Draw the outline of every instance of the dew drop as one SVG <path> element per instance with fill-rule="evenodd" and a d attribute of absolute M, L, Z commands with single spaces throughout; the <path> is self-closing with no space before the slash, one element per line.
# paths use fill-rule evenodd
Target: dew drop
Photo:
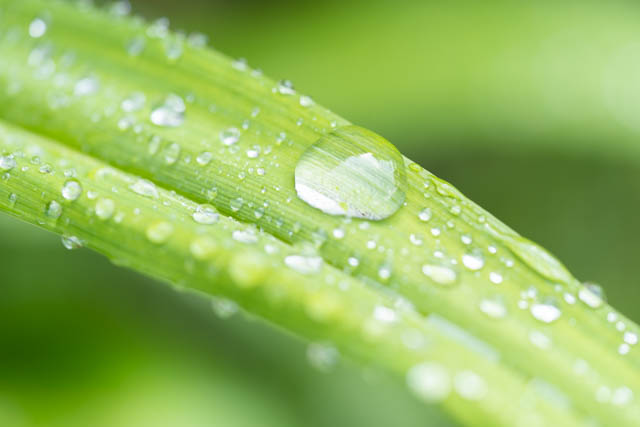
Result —
<path fill-rule="evenodd" d="M 480 301 L 479 306 L 480 309 L 483 313 L 492 318 L 499 319 L 503 318 L 507 315 L 507 311 L 506 307 L 502 298 L 496 296 L 494 297 L 484 298 Z"/>
<path fill-rule="evenodd" d="M 205 204 L 198 206 L 195 211 L 192 215 L 193 220 L 200 224 L 208 225 L 216 223 L 219 219 L 219 215 L 213 206 Z"/>
<path fill-rule="evenodd" d="M 581 288 L 578 293 L 578 298 L 585 304 L 590 307 L 595 309 L 600 307 L 604 304 L 606 300 L 605 296 L 604 291 L 601 286 L 594 283 L 585 282 Z"/>
<path fill-rule="evenodd" d="M 175 142 L 171 142 L 168 146 L 164 148 L 163 153 L 165 164 L 169 165 L 173 165 L 178 159 L 180 155 L 181 149 L 180 145 Z"/>
<path fill-rule="evenodd" d="M 538 320 L 544 323 L 551 323 L 555 321 L 560 317 L 562 313 L 556 302 L 552 299 L 546 299 L 542 301 L 534 303 L 530 306 L 530 311 L 533 317 Z"/>
<path fill-rule="evenodd" d="M 152 123 L 158 126 L 167 127 L 178 127 L 183 124 L 186 107 L 183 100 L 180 96 L 171 93 L 165 100 L 164 102 L 152 110 L 150 117 Z"/>
<path fill-rule="evenodd" d="M 314 102 L 312 98 L 308 96 L 304 95 L 301 95 L 299 101 L 300 105 L 304 107 L 310 107 L 314 105 Z"/>
<path fill-rule="evenodd" d="M 97 201 L 95 207 L 95 212 L 97 217 L 102 220 L 106 220 L 110 218 L 114 214 L 115 208 L 115 202 L 111 199 L 106 198 L 102 198 Z"/>
<path fill-rule="evenodd" d="M 169 238 L 173 232 L 173 226 L 169 223 L 165 221 L 156 221 L 147 227 L 146 232 L 147 239 L 151 242 L 155 244 L 162 244 L 166 242 Z"/>
<path fill-rule="evenodd" d="M 430 362 L 425 362 L 414 366 L 407 372 L 406 379 L 409 389 L 419 398 L 427 402 L 436 402 L 441 401 L 449 395 L 451 388 L 451 381 L 449 375 L 444 367 L 438 364 Z"/>
<path fill-rule="evenodd" d="M 236 230 L 232 232 L 232 238 L 236 241 L 247 244 L 253 244 L 258 241 L 258 237 L 255 231 L 256 230 L 252 228 L 248 228 L 244 230 Z"/>
<path fill-rule="evenodd" d="M 78 199 L 82 192 L 82 188 L 80 183 L 74 179 L 70 179 L 65 182 L 62 188 L 61 192 L 64 199 L 71 201 Z"/>
<path fill-rule="evenodd" d="M 284 258 L 284 264 L 296 272 L 303 274 L 313 274 L 318 273 L 321 269 L 323 265 L 323 260 L 321 257 L 314 255 L 290 255 Z"/>
<path fill-rule="evenodd" d="M 129 187 L 134 193 L 147 197 L 158 198 L 159 196 L 157 189 L 154 183 L 145 179 L 139 179 Z"/>
<path fill-rule="evenodd" d="M 311 366 L 321 372 L 330 372 L 336 365 L 339 361 L 339 353 L 335 347 L 327 343 L 310 343 L 307 348 L 307 358 Z"/>
<path fill-rule="evenodd" d="M 16 162 L 13 156 L 11 155 L 7 155 L 3 156 L 0 156 L 0 170 L 7 171 L 8 171 L 12 169 L 16 166 Z"/>
<path fill-rule="evenodd" d="M 82 241 L 77 237 L 75 236 L 61 236 L 61 241 L 64 247 L 68 250 L 74 250 L 82 247 L 83 245 Z"/>
<path fill-rule="evenodd" d="M 471 371 L 463 371 L 456 374 L 454 378 L 454 387 L 457 393 L 462 397 L 469 400 L 481 400 L 488 393 L 488 387 L 485 380 L 477 374 Z"/>
<path fill-rule="evenodd" d="M 485 260 L 484 257 L 479 249 L 475 249 L 462 255 L 462 264 L 469 270 L 473 271 L 477 271 L 483 268 L 485 264 Z"/>
<path fill-rule="evenodd" d="M 422 270 L 423 274 L 429 278 L 437 284 L 449 286 L 455 284 L 457 281 L 458 276 L 456 272 L 451 268 L 446 266 L 438 265 L 427 264 L 422 266 Z"/>
<path fill-rule="evenodd" d="M 213 157 L 213 153 L 206 151 L 205 151 L 201 153 L 196 157 L 196 161 L 199 165 L 203 166 L 207 166 L 205 165 L 209 164 Z"/>
<path fill-rule="evenodd" d="M 233 301 L 225 298 L 213 297 L 211 305 L 214 313 L 221 319 L 227 319 L 234 315 L 234 314 L 238 312 L 238 305 Z"/>
<path fill-rule="evenodd" d="M 236 144 L 239 140 L 241 134 L 239 129 L 235 127 L 231 127 L 221 131 L 219 135 L 220 141 L 226 146 L 230 146 Z"/>
<path fill-rule="evenodd" d="M 144 107 L 146 100 L 144 93 L 140 92 L 134 92 L 126 98 L 121 102 L 121 109 L 125 112 L 130 113 L 135 112 L 140 110 Z"/>
<path fill-rule="evenodd" d="M 63 208 L 62 208 L 61 204 L 54 200 L 51 200 L 47 205 L 45 209 L 45 215 L 50 218 L 54 219 L 58 219 L 61 216 Z"/>
<path fill-rule="evenodd" d="M 30 37 L 35 38 L 39 38 L 43 36 L 47 30 L 47 23 L 41 18 L 35 18 L 30 23 L 28 32 Z"/>
<path fill-rule="evenodd" d="M 403 158 L 396 148 L 383 138 L 370 131 L 357 126 L 344 126 L 321 138 L 304 152 L 297 164 L 295 171 L 295 186 L 298 197 L 313 207 L 331 215 L 341 215 L 372 220 L 381 220 L 390 216 L 398 210 L 404 202 L 407 185 Z"/>
<path fill-rule="evenodd" d="M 418 217 L 421 221 L 426 222 L 428 222 L 432 217 L 432 212 L 430 208 L 424 208 L 419 212 Z"/>
<path fill-rule="evenodd" d="M 87 96 L 95 94 L 98 90 L 100 86 L 98 80 L 94 77 L 88 77 L 81 79 L 75 84 L 74 89 L 74 95 L 79 96 Z"/>
<path fill-rule="evenodd" d="M 233 212 L 238 212 L 242 207 L 244 203 L 244 200 L 240 197 L 233 199 L 230 202 L 230 207 Z"/>

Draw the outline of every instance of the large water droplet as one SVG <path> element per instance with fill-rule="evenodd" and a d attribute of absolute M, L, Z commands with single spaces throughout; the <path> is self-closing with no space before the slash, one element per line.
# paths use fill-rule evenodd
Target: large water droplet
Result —
<path fill-rule="evenodd" d="M 295 186 L 298 196 L 308 204 L 328 214 L 335 215 L 342 215 L 373 220 L 381 220 L 388 217 L 397 211 L 404 201 L 407 185 L 403 157 L 393 145 L 375 133 L 359 127 L 350 125 L 342 127 L 321 138 L 304 152 L 295 168 Z"/>
<path fill-rule="evenodd" d="M 156 187 L 154 183 L 145 179 L 139 179 L 129 187 L 131 190 L 140 195 L 148 197 L 158 198 L 159 194 Z"/>

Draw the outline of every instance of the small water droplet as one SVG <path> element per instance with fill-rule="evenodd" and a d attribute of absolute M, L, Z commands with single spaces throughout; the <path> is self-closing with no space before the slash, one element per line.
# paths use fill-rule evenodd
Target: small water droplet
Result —
<path fill-rule="evenodd" d="M 106 198 L 102 198 L 97 201 L 95 207 L 95 212 L 97 217 L 102 220 L 106 220 L 110 218 L 114 214 L 115 208 L 115 203 L 112 199 Z"/>
<path fill-rule="evenodd" d="M 488 391 L 488 387 L 485 380 L 481 376 L 471 371 L 463 371 L 456 374 L 454 378 L 454 388 L 459 395 L 465 399 L 472 400 L 480 400 L 485 397 Z"/>
<path fill-rule="evenodd" d="M 205 165 L 209 164 L 213 157 L 213 153 L 206 151 L 205 151 L 201 153 L 196 157 L 196 161 L 199 165 L 203 166 L 207 166 Z"/>
<path fill-rule="evenodd" d="M 62 236 L 61 239 L 63 246 L 68 250 L 74 250 L 82 247 L 83 245 L 82 241 L 77 237 L 75 236 Z"/>
<path fill-rule="evenodd" d="M 212 297 L 212 308 L 214 312 L 219 318 L 223 319 L 227 319 L 234 315 L 234 314 L 238 312 L 238 305 L 234 301 L 224 298 Z"/>
<path fill-rule="evenodd" d="M 159 194 L 157 190 L 156 185 L 152 182 L 145 179 L 139 179 L 129 187 L 129 188 L 137 194 L 142 195 L 147 197 L 158 198 Z"/>
<path fill-rule="evenodd" d="M 230 207 L 233 212 L 238 212 L 242 207 L 244 203 L 244 202 L 243 198 L 239 197 L 238 198 L 232 199 L 230 202 Z"/>
<path fill-rule="evenodd" d="M 320 271 L 323 265 L 323 259 L 316 255 L 290 255 L 284 258 L 285 265 L 294 270 L 302 274 L 314 274 Z"/>
<path fill-rule="evenodd" d="M 152 110 L 150 117 L 151 122 L 157 126 L 168 127 L 178 127 L 183 125 L 186 108 L 184 101 L 180 96 L 171 93 L 165 100 L 164 102 Z"/>
<path fill-rule="evenodd" d="M 230 146 L 236 144 L 239 140 L 241 133 L 239 129 L 235 127 L 231 127 L 221 131 L 219 135 L 220 141 L 226 146 Z"/>
<path fill-rule="evenodd" d="M 82 187 L 78 180 L 70 179 L 65 182 L 62 188 L 61 193 L 64 199 L 71 201 L 75 200 L 81 195 L 82 191 Z"/>
<path fill-rule="evenodd" d="M 436 283 L 441 285 L 445 285 L 449 286 L 455 284 L 458 278 L 457 272 L 448 266 L 427 264 L 422 266 L 422 271 L 424 275 L 428 277 Z"/>
<path fill-rule="evenodd" d="M 280 80 L 277 85 L 277 90 L 280 94 L 285 95 L 291 95 L 295 94 L 295 90 L 293 84 L 290 80 Z"/>
<path fill-rule="evenodd" d="M 236 241 L 247 244 L 253 244 L 258 241 L 258 237 L 254 228 L 248 228 L 244 230 L 235 230 L 232 234 L 232 238 Z"/>
<path fill-rule="evenodd" d="M 485 261 L 484 257 L 482 253 L 479 249 L 475 249 L 462 255 L 462 263 L 468 270 L 475 271 L 481 270 L 485 266 Z"/>
<path fill-rule="evenodd" d="M 327 343 L 310 343 L 307 348 L 307 358 L 311 366 L 321 372 L 330 372 L 336 366 L 339 361 L 339 353 L 335 347 Z"/>
<path fill-rule="evenodd" d="M 300 105 L 304 107 L 310 107 L 314 105 L 314 102 L 312 98 L 308 96 L 304 95 L 301 95 L 299 101 Z"/>
<path fill-rule="evenodd" d="M 538 320 L 544 323 L 551 323 L 557 320 L 561 316 L 562 312 L 559 307 L 555 300 L 551 299 L 545 299 L 545 300 L 538 302 L 533 303 L 530 307 L 530 311 L 533 317 Z"/>
<path fill-rule="evenodd" d="M 416 396 L 429 403 L 442 401 L 449 395 L 451 388 L 451 381 L 449 375 L 444 367 L 436 363 L 430 362 L 425 362 L 414 366 L 407 372 L 406 379 L 408 387 Z"/>
<path fill-rule="evenodd" d="M 30 23 L 28 32 L 30 37 L 35 38 L 39 38 L 43 36 L 47 30 L 47 23 L 41 18 L 35 18 Z"/>
<path fill-rule="evenodd" d="M 135 112 L 140 110 L 144 107 L 146 100 L 144 93 L 140 92 L 135 92 L 131 94 L 121 102 L 121 109 L 125 112 L 130 113 Z"/>
<path fill-rule="evenodd" d="M 503 277 L 500 273 L 496 272 L 490 272 L 489 276 L 489 280 L 493 283 L 495 284 L 499 284 L 503 282 Z"/>
<path fill-rule="evenodd" d="M 146 233 L 147 239 L 151 242 L 155 244 L 162 244 L 166 242 L 169 238 L 173 232 L 173 226 L 169 223 L 165 221 L 157 221 L 147 226 Z"/>
<path fill-rule="evenodd" d="M 388 307 L 382 306 L 380 305 L 375 307 L 373 314 L 374 319 L 382 323 L 394 323 L 397 319 L 397 315 L 396 311 Z"/>
<path fill-rule="evenodd" d="M 4 171 L 8 171 L 12 169 L 16 166 L 16 162 L 13 156 L 11 155 L 3 155 L 5 156 L 0 156 L 0 169 Z"/>
<path fill-rule="evenodd" d="M 432 217 L 432 212 L 430 208 L 424 208 L 419 212 L 418 217 L 421 221 L 426 222 L 428 222 Z"/>
<path fill-rule="evenodd" d="M 98 90 L 100 86 L 98 80 L 94 77 L 87 77 L 81 79 L 75 84 L 74 89 L 74 95 L 79 96 L 87 96 L 95 94 Z"/>
<path fill-rule="evenodd" d="M 179 144 L 175 142 L 172 142 L 164 148 L 163 152 L 164 160 L 167 165 L 171 165 L 175 164 L 179 157 L 180 156 L 181 148 Z"/>
<path fill-rule="evenodd" d="M 506 307 L 502 298 L 497 296 L 493 296 L 495 297 L 483 298 L 480 302 L 479 307 L 481 311 L 489 317 L 499 319 L 503 318 L 507 315 L 507 311 Z"/>
<path fill-rule="evenodd" d="M 638 338 L 637 334 L 633 332 L 628 331 L 624 333 L 623 338 L 624 342 L 630 345 L 636 345 L 638 342 Z"/>
<path fill-rule="evenodd" d="M 62 208 L 61 204 L 54 200 L 51 200 L 47 205 L 45 209 L 45 215 L 50 218 L 54 219 L 58 219 L 62 214 L 62 212 L 63 208 Z"/>
<path fill-rule="evenodd" d="M 208 225 L 216 223 L 219 219 L 219 215 L 213 206 L 204 204 L 198 206 L 192 216 L 195 222 L 202 224 Z"/>
<path fill-rule="evenodd" d="M 601 286 L 594 283 L 586 282 L 581 288 L 578 293 L 578 298 L 585 304 L 590 307 L 595 309 L 600 307 L 604 304 L 606 300 L 605 296 L 604 291 Z"/>
<path fill-rule="evenodd" d="M 298 162 L 295 171 L 295 186 L 298 197 L 310 205 L 328 214 L 376 220 L 381 220 L 395 213 L 403 204 L 407 185 L 403 158 L 396 148 L 383 138 L 368 130 L 355 126 L 344 126 L 321 138 L 305 151 Z"/>

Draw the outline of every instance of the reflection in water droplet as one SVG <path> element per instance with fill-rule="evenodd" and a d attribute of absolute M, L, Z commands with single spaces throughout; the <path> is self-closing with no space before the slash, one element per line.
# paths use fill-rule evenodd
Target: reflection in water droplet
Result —
<path fill-rule="evenodd" d="M 606 300 L 605 296 L 604 291 L 601 286 L 594 283 L 585 282 L 583 286 L 578 293 L 578 297 L 583 303 L 592 308 L 599 308 L 604 304 Z"/>
<path fill-rule="evenodd" d="M 298 196 L 308 204 L 328 214 L 335 215 L 342 215 L 373 220 L 381 220 L 390 216 L 399 209 L 404 201 L 407 185 L 403 158 L 396 148 L 383 138 L 368 130 L 355 126 L 344 126 L 321 138 L 304 152 L 295 168 L 295 186 Z"/>

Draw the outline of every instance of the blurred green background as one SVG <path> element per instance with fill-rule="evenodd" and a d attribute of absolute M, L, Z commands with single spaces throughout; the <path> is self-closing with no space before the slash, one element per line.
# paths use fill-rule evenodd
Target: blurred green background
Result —
<path fill-rule="evenodd" d="M 403 2 L 358 0 L 314 2 L 275 1 L 132 0 L 133 11 L 148 18 L 170 16 L 173 28 L 208 33 L 212 46 L 233 57 L 243 57 L 275 79 L 291 78 L 297 89 L 354 122 L 384 135 L 409 157 L 454 184 L 468 196 L 522 234 L 542 244 L 560 258 L 578 278 L 602 283 L 612 304 L 633 319 L 640 322 L 639 289 L 635 280 L 640 204 L 640 50 L 640 5 L 632 1 L 437 1 Z M 304 343 L 262 323 L 237 314 L 226 321 L 215 316 L 209 300 L 173 289 L 112 265 L 89 251 L 66 252 L 56 237 L 3 216 L 0 225 L 0 426 L 401 426 L 449 425 L 444 415 L 413 400 L 401 384 L 374 371 L 342 361 L 333 372 L 324 373 L 309 367 Z"/>

